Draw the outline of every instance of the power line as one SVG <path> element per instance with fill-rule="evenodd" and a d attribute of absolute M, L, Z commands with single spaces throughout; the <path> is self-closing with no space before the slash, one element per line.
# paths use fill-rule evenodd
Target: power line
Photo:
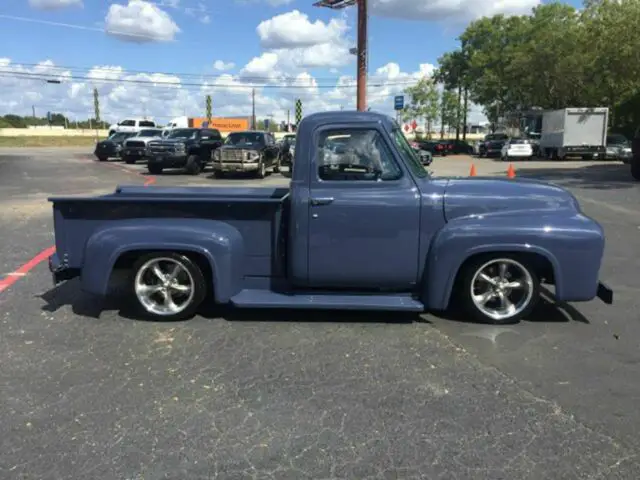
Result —
<path fill-rule="evenodd" d="M 88 81 L 96 83 L 112 83 L 119 84 L 124 83 L 142 85 L 147 85 L 167 87 L 204 87 L 213 89 L 218 88 L 225 88 L 230 89 L 234 88 L 243 89 L 259 88 L 282 89 L 306 89 L 313 88 L 324 89 L 355 88 L 357 84 L 345 84 L 327 85 L 313 84 L 305 85 L 283 84 L 274 84 L 266 83 L 261 85 L 249 83 L 224 84 L 218 83 L 196 82 L 171 82 L 124 78 L 117 79 L 101 78 L 95 78 L 85 75 L 71 75 L 58 75 L 57 77 L 60 81 L 71 80 L 77 80 Z M 31 72 L 20 72 L 13 70 L 0 70 L 0 75 L 10 78 L 14 78 L 46 80 L 57 76 L 52 74 Z M 415 84 L 417 80 L 412 81 L 375 83 L 370 83 L 369 87 L 406 86 Z"/>
<path fill-rule="evenodd" d="M 92 71 L 107 72 L 114 72 L 118 71 L 105 66 L 82 67 L 78 66 L 51 65 L 51 66 L 40 63 L 34 63 L 12 62 L 9 66 L 13 68 L 21 67 L 40 68 L 46 67 L 47 69 L 56 70 L 84 73 L 88 73 Z M 136 70 L 123 69 L 117 72 L 122 75 L 135 74 L 158 75 L 156 74 L 171 76 L 193 78 L 217 79 L 232 75 L 231 73 L 209 74 L 201 74 L 160 71 Z M 258 82 L 268 82 L 271 78 L 264 76 L 255 76 L 243 75 L 242 79 Z M 315 81 L 321 80 L 337 82 L 346 75 L 341 76 L 329 77 L 313 77 Z M 284 75 L 284 78 L 298 81 L 297 77 L 290 75 Z"/>

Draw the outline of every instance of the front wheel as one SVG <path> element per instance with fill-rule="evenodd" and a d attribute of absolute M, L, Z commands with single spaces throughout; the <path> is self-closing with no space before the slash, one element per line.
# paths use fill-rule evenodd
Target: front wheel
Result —
<path fill-rule="evenodd" d="M 207 288 L 207 282 L 199 266 L 187 256 L 172 252 L 155 252 L 143 256 L 136 262 L 132 270 L 130 284 L 138 306 L 144 316 L 156 320 L 171 321 L 182 320 L 193 316 L 206 296 Z"/>
<path fill-rule="evenodd" d="M 124 158 L 123 158 L 126 164 L 133 164 L 135 163 L 135 159 L 132 157 L 128 156 L 124 156 Z"/>
<path fill-rule="evenodd" d="M 636 159 L 637 158 L 633 158 L 630 163 L 630 167 L 631 175 L 635 180 L 640 181 L 640 158 Z"/>
<path fill-rule="evenodd" d="M 200 159 L 197 155 L 190 155 L 187 160 L 186 170 L 189 174 L 194 175 L 198 175 L 203 169 Z"/>
<path fill-rule="evenodd" d="M 106 162 L 108 159 L 108 157 L 104 156 L 99 156 L 98 159 L 100 162 Z"/>
<path fill-rule="evenodd" d="M 256 177 L 260 179 L 264 179 L 266 176 L 266 167 L 264 163 L 264 162 L 261 161 L 256 172 Z"/>
<path fill-rule="evenodd" d="M 516 256 L 504 254 L 495 256 L 482 256 L 470 261 L 462 270 L 458 293 L 463 307 L 467 314 L 477 321 L 496 325 L 513 324 L 530 314 L 538 301 L 540 293 L 540 281 L 537 275 L 526 263 Z"/>

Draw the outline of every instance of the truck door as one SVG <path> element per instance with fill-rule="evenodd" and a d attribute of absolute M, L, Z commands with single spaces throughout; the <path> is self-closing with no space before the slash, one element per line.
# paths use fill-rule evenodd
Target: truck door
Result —
<path fill-rule="evenodd" d="M 326 128 L 318 133 L 315 144 L 316 152 L 311 154 L 310 171 L 308 277 L 310 286 L 320 288 L 344 287 L 364 290 L 387 289 L 409 290 L 416 282 L 418 274 L 418 252 L 420 236 L 420 196 L 415 184 L 377 124 L 368 127 Z"/>

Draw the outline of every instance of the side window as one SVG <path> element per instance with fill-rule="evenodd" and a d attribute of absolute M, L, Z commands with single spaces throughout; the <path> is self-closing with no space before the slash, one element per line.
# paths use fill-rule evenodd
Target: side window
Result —
<path fill-rule="evenodd" d="M 265 141 L 267 146 L 271 146 L 275 143 L 273 140 L 272 136 L 269 134 L 265 134 Z"/>
<path fill-rule="evenodd" d="M 218 141 L 222 140 L 222 138 L 220 132 L 217 130 L 210 130 L 211 134 L 211 138 Z"/>
<path fill-rule="evenodd" d="M 135 120 L 125 120 L 120 123 L 121 126 L 135 126 Z"/>
<path fill-rule="evenodd" d="M 388 181 L 400 179 L 403 173 L 395 160 L 391 151 L 378 131 L 373 129 L 345 129 L 323 132 L 320 136 L 316 158 L 318 169 L 318 178 L 323 181 Z"/>
<path fill-rule="evenodd" d="M 139 126 L 142 127 L 150 127 L 152 128 L 156 126 L 155 123 L 156 122 L 143 120 L 139 122 Z"/>
<path fill-rule="evenodd" d="M 201 138 L 204 140 L 208 140 L 212 138 L 212 135 L 210 130 L 202 130 L 201 134 Z"/>

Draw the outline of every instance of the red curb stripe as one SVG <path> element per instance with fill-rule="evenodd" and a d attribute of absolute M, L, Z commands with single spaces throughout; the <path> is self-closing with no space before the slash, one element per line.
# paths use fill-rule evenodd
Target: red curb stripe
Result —
<path fill-rule="evenodd" d="M 43 261 L 49 258 L 56 250 L 55 246 L 51 246 L 44 250 L 10 274 L 7 277 L 0 281 L 0 293 L 9 288 L 22 277 Z"/>
<path fill-rule="evenodd" d="M 4 292 L 5 290 L 9 288 L 38 265 L 49 258 L 49 257 L 55 253 L 56 249 L 55 245 L 49 247 L 41 252 L 14 271 L 8 274 L 6 278 L 0 279 L 0 293 Z M 153 184 L 157 181 L 153 176 L 144 182 L 143 186 L 148 186 Z"/>

